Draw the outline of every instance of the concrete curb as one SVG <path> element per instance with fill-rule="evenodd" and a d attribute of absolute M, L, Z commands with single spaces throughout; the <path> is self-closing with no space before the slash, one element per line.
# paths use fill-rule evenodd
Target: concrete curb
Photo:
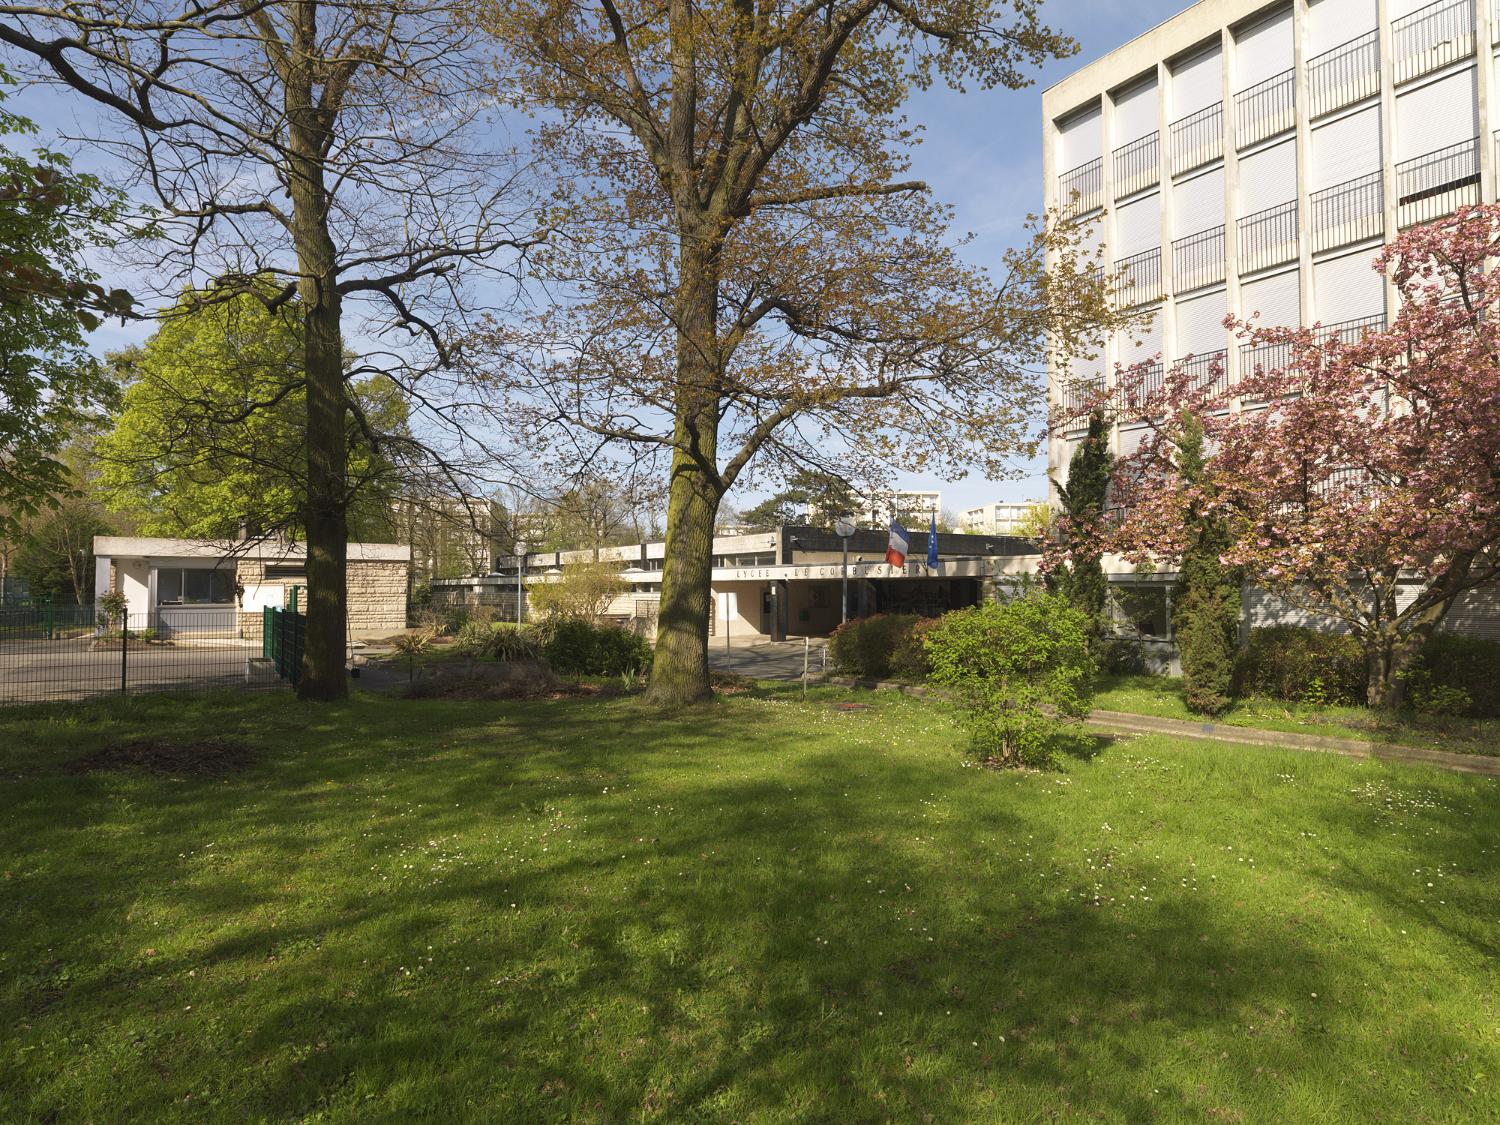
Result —
<path fill-rule="evenodd" d="M 1095 710 L 1084 722 L 1089 729 L 1105 733 L 1141 735 L 1162 735 L 1209 740 L 1233 744 L 1337 754 L 1342 756 L 1414 765 L 1426 765 L 1474 775 L 1500 778 L 1500 758 L 1354 739 L 1249 728 L 1209 722 L 1198 722 L 1112 711 Z M 892 681 L 874 681 L 830 676 L 828 683 L 865 690 L 893 690 L 918 698 L 929 698 L 933 693 L 929 688 Z"/>

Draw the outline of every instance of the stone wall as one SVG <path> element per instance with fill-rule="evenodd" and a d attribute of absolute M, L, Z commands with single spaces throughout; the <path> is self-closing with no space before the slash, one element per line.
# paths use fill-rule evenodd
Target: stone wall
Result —
<path fill-rule="evenodd" d="M 349 635 L 352 639 L 389 636 L 406 628 L 408 565 L 405 561 L 393 561 L 349 559 L 348 564 L 348 619 Z M 259 560 L 243 559 L 238 562 L 236 574 L 238 584 L 246 588 L 278 583 L 289 591 L 292 586 L 301 586 L 301 609 L 306 610 L 306 577 L 266 579 L 266 563 Z M 260 636 L 263 613 L 242 611 L 238 615 L 240 628 L 246 637 Z M 272 565 L 296 565 L 289 560 L 285 563 Z M 289 599 L 288 592 L 283 598 L 283 606 Z"/>

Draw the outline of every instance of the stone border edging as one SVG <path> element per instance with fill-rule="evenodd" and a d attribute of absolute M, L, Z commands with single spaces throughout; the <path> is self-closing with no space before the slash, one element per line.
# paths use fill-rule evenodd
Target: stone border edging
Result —
<path fill-rule="evenodd" d="M 1277 731 L 1207 722 L 1198 722 L 1121 712 L 1096 710 L 1084 721 L 1087 728 L 1106 733 L 1160 735 L 1204 739 L 1228 743 L 1339 754 L 1348 757 L 1436 767 L 1476 775 L 1500 778 L 1500 758 L 1466 754 L 1365 740 Z M 894 690 L 919 698 L 927 698 L 932 694 L 929 688 L 892 681 L 876 681 L 830 676 L 827 682 L 852 688 L 870 690 Z"/>

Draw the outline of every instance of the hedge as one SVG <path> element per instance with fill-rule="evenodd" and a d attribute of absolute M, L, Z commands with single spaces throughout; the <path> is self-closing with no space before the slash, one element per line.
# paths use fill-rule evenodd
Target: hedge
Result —
<path fill-rule="evenodd" d="M 1277 626 L 1252 629 L 1248 644 L 1240 650 L 1236 662 L 1233 685 L 1235 695 L 1259 695 L 1297 702 L 1361 705 L 1366 701 L 1366 662 L 1361 644 L 1349 634 L 1321 632 L 1303 627 Z"/>

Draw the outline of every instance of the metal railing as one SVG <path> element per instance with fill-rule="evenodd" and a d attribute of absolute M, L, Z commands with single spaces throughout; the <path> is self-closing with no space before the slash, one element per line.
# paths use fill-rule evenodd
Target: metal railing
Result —
<path fill-rule="evenodd" d="M 1225 273 L 1224 240 L 1225 229 L 1220 226 L 1172 241 L 1174 289 L 1179 293 L 1213 284 L 1224 279 Z"/>
<path fill-rule="evenodd" d="M 1117 383 L 1114 395 L 1116 412 L 1121 419 L 1139 415 L 1139 411 L 1130 411 L 1127 400 L 1127 391 L 1132 393 L 1137 402 L 1146 401 L 1161 392 L 1165 382 L 1165 365 L 1159 360 L 1153 360 L 1143 366 L 1133 369 L 1128 380 Z"/>
<path fill-rule="evenodd" d="M 1225 393 L 1233 383 L 1227 362 L 1227 350 L 1222 349 L 1217 351 L 1194 356 L 1179 361 L 1178 368 L 1189 376 L 1188 389 L 1190 393 L 1205 392 L 1216 395 Z"/>
<path fill-rule="evenodd" d="M 1248 273 L 1296 259 L 1298 255 L 1298 217 L 1297 202 L 1293 200 L 1242 218 L 1238 223 L 1238 252 L 1240 273 Z"/>
<path fill-rule="evenodd" d="M 1474 138 L 1396 165 L 1399 225 L 1404 227 L 1441 218 L 1459 207 L 1479 202 L 1480 173 L 1478 141 Z"/>
<path fill-rule="evenodd" d="M 24 703 L 54 700 L 77 700 L 99 695 L 171 692 L 199 692 L 222 688 L 266 690 L 282 684 L 270 663 L 262 659 L 261 615 L 175 608 L 168 619 L 155 612 L 103 618 L 96 606 L 37 607 L 0 609 L 0 703 Z"/>
<path fill-rule="evenodd" d="M 1338 339 L 1344 343 L 1356 343 L 1370 332 L 1382 329 L 1385 325 L 1385 318 L 1383 312 L 1364 317 L 1351 319 L 1321 326 L 1319 334 L 1325 342 Z"/>
<path fill-rule="evenodd" d="M 1161 249 L 1157 247 L 1128 257 L 1117 263 L 1114 295 L 1117 306 L 1124 307 L 1138 305 L 1159 299 L 1163 295 Z"/>
<path fill-rule="evenodd" d="M 1292 347 L 1284 342 L 1255 345 L 1242 345 L 1239 350 L 1239 376 L 1242 381 L 1252 376 L 1258 371 L 1265 372 L 1282 370 L 1290 366 L 1292 359 Z M 1259 396 L 1246 396 L 1246 401 L 1258 402 L 1264 400 Z"/>
<path fill-rule="evenodd" d="M 1100 376 L 1091 378 L 1070 378 L 1061 385 L 1060 401 L 1061 409 L 1065 415 L 1073 415 L 1080 412 L 1099 397 L 1104 388 L 1104 381 Z"/>
<path fill-rule="evenodd" d="M 299 682 L 305 643 L 306 617 L 294 610 L 286 610 L 266 606 L 263 612 L 262 656 L 272 662 L 277 675 L 282 679 L 294 685 Z"/>
<path fill-rule="evenodd" d="M 1380 63 L 1378 30 L 1373 30 L 1359 37 L 1312 58 L 1306 65 L 1311 117 L 1316 118 L 1378 94 L 1380 85 L 1379 69 Z"/>
<path fill-rule="evenodd" d="M 1223 106 L 1221 101 L 1172 123 L 1168 128 L 1172 175 L 1177 175 L 1218 159 L 1223 156 Z"/>
<path fill-rule="evenodd" d="M 1160 181 L 1159 131 L 1154 131 L 1114 150 L 1112 156 L 1113 160 L 1114 196 L 1118 199 L 1155 184 Z"/>
<path fill-rule="evenodd" d="M 1311 231 L 1314 252 L 1378 237 L 1384 232 L 1383 173 L 1376 171 L 1358 178 L 1314 193 L 1309 198 Z"/>
<path fill-rule="evenodd" d="M 1065 207 L 1070 206 L 1075 192 L 1079 195 L 1076 206 L 1079 212 L 1088 212 L 1103 205 L 1103 162 L 1101 157 L 1089 162 L 1062 173 L 1059 177 L 1059 203 Z"/>
<path fill-rule="evenodd" d="M 1391 29 L 1395 69 L 1395 81 L 1399 84 L 1416 78 L 1473 54 L 1475 49 L 1475 0 L 1438 0 L 1413 13 L 1392 22 Z"/>
<path fill-rule="evenodd" d="M 1236 143 L 1239 149 L 1292 129 L 1295 124 L 1295 70 L 1287 70 L 1234 95 L 1236 122 Z"/>

